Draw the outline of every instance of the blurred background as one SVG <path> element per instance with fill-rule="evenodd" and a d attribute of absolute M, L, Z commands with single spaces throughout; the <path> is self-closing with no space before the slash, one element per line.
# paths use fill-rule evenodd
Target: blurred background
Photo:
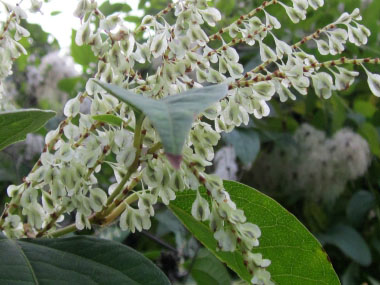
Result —
<path fill-rule="evenodd" d="M 311 88 L 308 96 L 297 96 L 297 100 L 283 103 L 276 97 L 270 102 L 271 116 L 259 120 L 251 118 L 250 124 L 223 135 L 223 139 L 217 149 L 214 168 L 209 170 L 227 179 L 241 181 L 271 196 L 299 219 L 323 244 L 343 284 L 380 284 L 380 99 L 370 94 L 365 76 L 362 72 L 353 85 L 343 92 L 336 93 L 328 100 L 318 99 Z M 24 25 L 31 33 L 31 38 L 20 41 L 28 51 L 28 55 L 20 57 L 14 64 L 14 74 L 8 79 L 6 87 L 10 106 L 17 108 L 35 107 L 56 110 L 59 114 L 37 133 L 28 135 L 27 140 L 10 147 L 0 152 L 0 187 L 4 190 L 10 184 L 20 182 L 38 158 L 44 144 L 43 137 L 49 129 L 55 128 L 61 120 L 64 103 L 83 89 L 88 78 L 95 73 L 97 59 L 88 47 L 76 47 L 74 41 L 75 29 L 79 27 L 79 20 L 72 16 L 76 1 L 64 1 L 66 5 L 56 5 L 59 0 L 50 0 L 42 10 L 45 15 L 33 16 L 30 23 Z M 138 249 L 160 266 L 175 284 L 232 284 L 238 278 L 197 242 L 165 207 L 158 207 L 152 231 L 131 235 L 127 232 L 121 232 L 116 226 L 102 231 L 84 232 L 125 243 Z M 334 21 L 345 11 L 350 12 L 358 6 L 362 11 L 363 22 L 372 32 L 367 46 L 359 48 L 351 44 L 347 46 L 348 51 L 341 55 L 352 58 L 380 57 L 380 0 L 327 0 L 323 8 L 316 11 L 309 10 L 308 19 L 294 26 L 281 8 L 271 6 L 268 11 L 281 21 L 283 28 L 275 31 L 277 37 L 291 43 Z M 142 15 L 156 13 L 168 5 L 167 0 L 137 1 L 99 1 L 101 11 L 107 15 L 121 11 L 132 28 L 141 22 Z M 226 25 L 259 5 L 263 1 L 247 0 L 215 0 L 216 5 L 223 15 L 219 27 Z M 236 47 L 247 71 L 260 63 L 258 47 L 242 46 Z M 106 189 L 111 182 L 112 169 L 105 168 L 98 180 Z M 314 44 L 304 46 L 304 50 L 315 54 L 320 61 L 331 60 L 331 56 L 319 56 Z M 7 201 L 6 191 L 1 191 L 1 206 Z M 380 73 L 380 66 L 367 66 L 370 71 Z M 148 73 L 151 66 L 142 66 L 142 73 Z M 219 29 L 217 24 L 215 30 L 209 29 L 210 34 Z"/>

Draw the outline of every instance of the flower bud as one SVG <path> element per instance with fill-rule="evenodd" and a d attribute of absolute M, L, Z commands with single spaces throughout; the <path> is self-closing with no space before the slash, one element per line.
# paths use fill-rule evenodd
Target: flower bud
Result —
<path fill-rule="evenodd" d="M 296 9 L 292 7 L 286 6 L 286 5 L 279 2 L 285 9 L 288 16 L 294 24 L 299 23 L 300 20 L 304 20 L 306 17 L 306 13 L 307 12 Z"/>
<path fill-rule="evenodd" d="M 375 96 L 380 97 L 380 75 L 378 74 L 374 74 L 370 72 L 362 65 L 368 77 L 368 84 L 370 88 L 371 91 Z"/>
<path fill-rule="evenodd" d="M 87 216 L 82 213 L 78 211 L 77 212 L 75 218 L 75 224 L 77 229 L 79 230 L 83 230 L 84 228 L 91 229 L 91 225 L 87 217 Z"/>
<path fill-rule="evenodd" d="M 324 40 L 318 39 L 320 40 L 315 40 L 316 44 L 317 42 L 317 47 L 320 54 L 323 55 L 328 55 L 330 52 L 330 47 L 328 43 Z"/>
<path fill-rule="evenodd" d="M 271 277 L 270 273 L 266 270 L 262 268 L 257 268 L 254 273 L 254 275 L 252 279 L 251 278 L 251 283 L 255 285 L 261 285 L 263 284 L 268 285 L 272 285 L 276 284 L 272 281 L 271 282 Z"/>
<path fill-rule="evenodd" d="M 315 10 L 316 10 L 324 5 L 324 0 L 308 0 L 310 6 Z"/>
<path fill-rule="evenodd" d="M 211 7 L 208 7 L 204 10 L 199 10 L 203 18 L 208 24 L 209 26 L 214 27 L 216 23 L 217 22 L 221 20 L 221 15 L 219 11 L 215 8 Z"/>
<path fill-rule="evenodd" d="M 218 243 L 218 247 L 223 251 L 228 251 L 232 252 L 235 251 L 236 247 L 236 236 L 233 234 L 231 230 L 227 229 L 220 229 L 214 233 L 214 237 L 217 241 Z"/>
<path fill-rule="evenodd" d="M 201 221 L 205 221 L 209 219 L 210 213 L 209 205 L 208 201 L 201 196 L 199 192 L 200 191 L 197 191 L 197 195 L 195 200 L 192 205 L 192 209 L 191 211 L 192 215 L 196 220 Z"/>
<path fill-rule="evenodd" d="M 185 185 L 183 179 L 183 175 L 180 170 L 177 170 L 171 177 L 170 186 L 173 190 L 177 191 L 181 191 L 185 189 Z"/>
<path fill-rule="evenodd" d="M 52 196 L 47 193 L 46 191 L 42 191 L 42 204 L 44 209 L 47 213 L 52 214 L 55 210 L 55 202 L 52 197 Z"/>
<path fill-rule="evenodd" d="M 64 115 L 67 117 L 74 117 L 79 113 L 80 109 L 80 103 L 77 97 L 72 99 L 68 100 L 64 108 Z"/>
<path fill-rule="evenodd" d="M 118 15 L 111 15 L 106 18 L 101 20 L 100 23 L 100 28 L 106 30 L 106 31 L 110 31 L 114 29 L 120 21 L 120 19 Z"/>
<path fill-rule="evenodd" d="M 75 42 L 78 46 L 81 46 L 89 41 L 91 36 L 90 23 L 90 19 L 88 19 L 80 28 L 76 33 Z"/>
<path fill-rule="evenodd" d="M 90 7 L 90 4 L 88 0 L 80 0 L 74 12 L 74 16 L 78 17 L 78 18 L 82 19 L 88 11 Z"/>
<path fill-rule="evenodd" d="M 260 48 L 260 56 L 262 61 L 265 62 L 270 61 L 268 60 L 274 61 L 278 58 L 277 57 L 273 50 L 268 46 L 261 41 L 259 42 Z"/>
<path fill-rule="evenodd" d="M 315 92 L 318 97 L 322 97 L 326 99 L 330 98 L 332 95 L 332 91 L 334 88 L 332 78 L 328 73 L 324 72 L 321 72 L 314 75 L 312 75 L 312 79 Z"/>
<path fill-rule="evenodd" d="M 150 50 L 152 53 L 154 58 L 157 58 L 163 55 L 167 48 L 167 44 L 166 35 L 165 33 L 158 33 L 160 34 L 156 34 L 153 39 L 150 46 Z"/>
<path fill-rule="evenodd" d="M 9 185 L 7 189 L 7 193 L 9 197 L 14 197 L 19 194 L 24 190 L 24 184 L 19 184 L 21 185 Z"/>
<path fill-rule="evenodd" d="M 90 190 L 90 198 L 89 200 L 91 208 L 96 212 L 98 212 L 102 210 L 103 206 L 105 206 L 107 200 L 107 196 L 105 192 L 102 189 L 98 188 L 94 188 Z"/>
<path fill-rule="evenodd" d="M 266 25 L 269 26 L 269 25 L 273 27 L 275 29 L 279 29 L 281 28 L 281 24 L 276 17 L 273 16 L 268 13 L 264 10 L 266 18 Z"/>

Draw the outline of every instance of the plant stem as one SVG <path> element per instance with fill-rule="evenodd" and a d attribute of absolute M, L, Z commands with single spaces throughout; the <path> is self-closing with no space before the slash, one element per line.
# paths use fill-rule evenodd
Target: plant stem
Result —
<path fill-rule="evenodd" d="M 120 216 L 125 209 L 127 203 L 128 205 L 138 200 L 138 196 L 136 192 L 129 196 L 118 206 L 107 216 L 104 218 L 104 222 L 103 225 L 105 226 L 111 223 Z"/>
<path fill-rule="evenodd" d="M 305 66 L 304 69 L 305 72 L 309 71 L 310 69 L 314 69 L 320 67 L 325 67 L 325 68 L 334 66 L 338 65 L 349 64 L 359 65 L 364 63 L 373 64 L 380 64 L 380 59 L 378 58 L 370 58 L 352 59 L 351 59 L 343 57 L 337 60 L 332 60 L 319 63 L 315 63 L 310 66 Z"/>
<path fill-rule="evenodd" d="M 58 218 L 65 212 L 66 208 L 67 207 L 63 207 L 57 212 L 53 214 L 55 215 L 51 215 L 52 219 L 51 220 L 42 230 L 37 233 L 36 237 L 42 237 L 48 230 L 52 228 L 52 227 L 55 223 Z"/>
<path fill-rule="evenodd" d="M 159 142 L 155 144 L 147 151 L 147 154 L 153 154 L 158 151 L 158 150 L 162 148 L 162 144 L 163 143 Z"/>
<path fill-rule="evenodd" d="M 49 237 L 53 237 L 54 238 L 58 237 L 63 236 L 69 233 L 74 232 L 77 230 L 75 223 L 73 223 L 63 228 L 56 230 L 53 232 L 48 234 Z M 129 196 L 123 201 L 124 209 L 126 204 L 131 204 L 136 201 L 137 201 L 138 197 L 137 191 L 133 193 L 133 194 Z M 96 215 L 92 215 L 89 219 L 89 220 L 91 224 L 95 224 L 98 219 Z M 111 222 L 110 218 L 108 222 L 101 224 L 101 226 L 105 226 L 112 222 L 114 219 L 118 218 L 118 217 L 122 212 L 122 210 L 119 214 L 119 215 L 113 214 L 115 217 Z M 106 222 L 108 220 L 107 219 L 108 215 L 106 218 Z"/>
<path fill-rule="evenodd" d="M 69 233 L 73 232 L 77 230 L 75 223 L 73 224 L 72 224 L 63 228 L 59 229 L 55 231 L 48 235 L 51 237 L 55 238 L 63 236 Z"/>
<path fill-rule="evenodd" d="M 162 240 L 149 232 L 145 230 L 143 230 L 142 229 L 141 234 L 154 241 L 160 245 L 177 254 L 177 255 L 179 254 L 178 250 L 171 245 Z"/>
<path fill-rule="evenodd" d="M 122 202 L 123 198 L 123 196 L 126 196 L 128 192 L 134 188 L 137 185 L 141 178 L 141 174 L 140 176 L 133 179 L 133 180 L 127 188 L 117 196 L 116 197 L 114 201 L 102 212 L 103 216 L 107 216 L 108 215 Z"/>

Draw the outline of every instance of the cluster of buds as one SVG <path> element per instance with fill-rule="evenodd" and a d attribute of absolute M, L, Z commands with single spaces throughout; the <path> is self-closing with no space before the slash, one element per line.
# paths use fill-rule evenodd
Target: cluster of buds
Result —
<path fill-rule="evenodd" d="M 276 37 L 274 30 L 281 27 L 280 22 L 267 11 L 269 6 L 283 7 L 293 23 L 305 19 L 309 6 L 315 10 L 323 5 L 323 0 L 294 0 L 292 8 L 277 0 L 265 1 L 261 6 L 210 36 L 204 30 L 205 23 L 213 28 L 222 17 L 217 9 L 209 7 L 206 0 L 181 0 L 170 4 L 155 16 L 145 16 L 140 26 L 131 32 L 119 14 L 104 16 L 98 8 L 96 1 L 80 0 L 74 14 L 83 22 L 74 39 L 77 45 L 90 45 L 99 61 L 94 79 L 121 86 L 143 96 L 159 99 L 191 89 L 222 82 L 229 84 L 227 96 L 196 118 L 183 150 L 183 160 L 178 170 L 173 169 L 162 149 L 159 135 L 147 119 L 143 119 L 131 108 L 106 92 L 91 79 L 87 82 L 85 91 L 67 102 L 64 111 L 66 118 L 57 129 L 48 133 L 45 140 L 46 145 L 39 161 L 21 185 L 7 187 L 11 199 L 0 219 L 0 227 L 8 236 L 55 236 L 68 231 L 57 228 L 67 213 L 76 212 L 75 224 L 77 229 L 89 228 L 94 224 L 105 225 L 120 217 L 120 228 L 135 231 L 150 228 L 155 204 L 160 200 L 166 205 L 176 198 L 176 191 L 206 187 L 209 201 L 198 192 L 191 211 L 196 220 L 208 222 L 221 251 L 242 251 L 246 268 L 252 273 L 252 284 L 273 284 L 267 269 L 271 262 L 250 250 L 258 245 L 261 232 L 258 226 L 247 221 L 243 211 L 238 209 L 223 186 L 222 180 L 216 176 L 207 174 L 206 169 L 214 158 L 214 148 L 219 141 L 221 132 L 230 132 L 234 127 L 248 123 L 250 114 L 260 118 L 270 115 L 268 102 L 277 93 L 282 101 L 295 98 L 294 92 L 305 95 L 312 82 L 317 95 L 327 99 L 333 90 L 352 84 L 357 73 L 336 66 L 342 64 L 378 63 L 375 59 L 352 60 L 346 59 L 324 63 L 318 62 L 315 56 L 304 52 L 300 46 L 310 40 L 316 41 L 318 50 L 323 54 L 336 54 L 342 52 L 347 39 L 355 44 L 365 44 L 369 31 L 358 23 L 360 17 L 357 9 L 351 14 L 345 13 L 335 22 L 294 44 L 290 45 Z M 250 46 L 259 45 L 262 64 L 245 73 L 234 45 L 245 43 Z M 97 177 L 105 163 L 113 169 L 115 181 L 106 191 L 99 188 Z M 157 66 L 152 74 L 143 76 L 135 69 L 136 64 L 153 63 Z M 371 89 L 379 97 L 379 76 L 367 71 Z M 85 98 L 91 102 L 90 113 L 81 113 L 81 104 Z M 110 115 L 113 121 L 108 124 L 101 123 L 97 118 Z M 275 40 L 275 51 L 266 43 L 268 34 Z M 172 24 L 164 16 L 173 10 L 175 19 Z M 329 73 L 318 71 L 325 67 L 335 75 L 335 86 Z M 143 42 L 136 41 L 136 33 L 144 32 Z M 17 16 L 18 7 L 11 7 L 9 12 Z M 220 43 L 219 49 L 212 48 L 210 42 Z M 202 121 L 202 116 L 212 121 L 213 125 Z M 227 43 L 223 35 L 229 33 L 230 39 Z M 320 38 L 323 34 L 328 38 L 329 43 Z M 141 185 L 141 190 L 135 190 L 136 185 Z M 100 25 L 91 25 L 96 19 Z M 345 26 L 347 31 L 336 26 Z"/>

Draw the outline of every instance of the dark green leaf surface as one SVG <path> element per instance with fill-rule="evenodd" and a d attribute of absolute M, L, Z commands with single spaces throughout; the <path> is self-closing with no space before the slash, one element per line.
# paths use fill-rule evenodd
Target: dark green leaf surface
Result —
<path fill-rule="evenodd" d="M 57 84 L 58 89 L 65 92 L 70 95 L 72 95 L 74 92 L 77 85 L 81 83 L 81 84 L 85 85 L 85 83 L 83 77 L 79 76 L 77 77 L 72 77 L 61 79 Z"/>
<path fill-rule="evenodd" d="M 203 111 L 226 96 L 227 92 L 227 85 L 223 84 L 200 88 L 195 88 L 177 95 L 169 96 L 161 100 L 156 100 L 139 95 L 114 85 L 95 80 L 95 82 L 111 94 L 145 114 L 156 129 L 160 137 L 166 153 L 174 155 L 181 155 L 184 143 L 188 135 L 195 117 Z"/>
<path fill-rule="evenodd" d="M 99 10 L 106 16 L 108 16 L 116 12 L 128 12 L 132 10 L 130 6 L 128 4 L 124 4 L 118 3 L 112 4 L 111 5 L 109 1 L 105 1 L 101 6 L 100 4 Z"/>
<path fill-rule="evenodd" d="M 346 212 L 348 220 L 355 226 L 359 226 L 363 221 L 368 213 L 376 204 L 375 198 L 373 194 L 372 193 L 367 191 L 362 190 L 355 193 L 350 200 L 347 206 Z"/>
<path fill-rule="evenodd" d="M 71 55 L 76 63 L 81 64 L 84 68 L 88 67 L 91 62 L 96 62 L 99 60 L 95 56 L 91 49 L 90 45 L 77 46 L 75 43 L 76 30 L 72 30 L 71 43 Z"/>
<path fill-rule="evenodd" d="M 259 136 L 257 132 L 251 129 L 237 128 L 232 131 L 232 132 L 224 134 L 223 138 L 226 142 L 234 147 L 235 152 L 237 156 L 243 164 L 248 165 L 253 163 L 260 150 L 260 140 Z"/>
<path fill-rule="evenodd" d="M 27 134 L 36 131 L 42 127 L 51 118 L 55 116 L 55 112 L 51 111 L 35 109 L 20 109 L 15 111 L 0 112 L 0 150 L 11 144 L 25 139 Z"/>
<path fill-rule="evenodd" d="M 248 221 L 258 225 L 262 232 L 260 246 L 253 251 L 262 253 L 264 258 L 269 258 L 273 262 L 268 269 L 275 283 L 283 285 L 297 285 L 326 284 L 331 285 L 340 284 L 332 266 L 320 244 L 304 226 L 291 214 L 275 201 L 254 189 L 239 183 L 226 180 L 224 186 L 237 206 L 244 211 Z M 195 191 L 190 190 L 177 194 L 177 200 L 171 202 L 170 207 L 177 216 L 194 235 L 200 241 L 223 262 L 225 263 L 243 279 L 249 282 L 251 278 L 244 265 L 241 254 L 237 252 L 231 253 L 216 251 L 216 242 L 208 226 L 195 220 L 191 215 L 191 207 L 196 195 Z M 207 198 L 204 188 L 201 195 Z"/>
<path fill-rule="evenodd" d="M 208 285 L 231 285 L 231 279 L 226 269 L 220 261 L 211 253 L 207 249 L 203 248 L 199 250 L 191 271 L 191 275 L 196 282 L 196 284 L 203 285 L 201 284 Z"/>
<path fill-rule="evenodd" d="M 92 116 L 93 118 L 94 119 L 100 122 L 102 122 L 117 126 L 120 126 L 123 122 L 123 120 L 116 116 L 111 114 L 105 114 L 103 115 L 96 115 Z"/>
<path fill-rule="evenodd" d="M 36 239 L 12 240 L 0 235 L 0 284 L 79 284 L 83 285 L 92 284 L 170 284 L 169 280 L 152 262 L 136 251 L 119 243 L 88 237 L 80 236 L 62 239 Z"/>
<path fill-rule="evenodd" d="M 373 154 L 374 154 L 378 157 L 380 157 L 380 135 L 377 129 L 372 124 L 365 122 L 367 123 L 362 124 L 359 129 L 358 131 L 367 141 Z"/>
<path fill-rule="evenodd" d="M 341 224 L 337 224 L 330 229 L 326 234 L 321 234 L 318 236 L 322 243 L 335 245 L 337 247 L 346 255 L 351 258 L 358 263 L 364 266 L 370 265 L 372 261 L 371 253 L 369 248 L 367 244 L 361 235 L 353 228 L 347 225 Z"/>

